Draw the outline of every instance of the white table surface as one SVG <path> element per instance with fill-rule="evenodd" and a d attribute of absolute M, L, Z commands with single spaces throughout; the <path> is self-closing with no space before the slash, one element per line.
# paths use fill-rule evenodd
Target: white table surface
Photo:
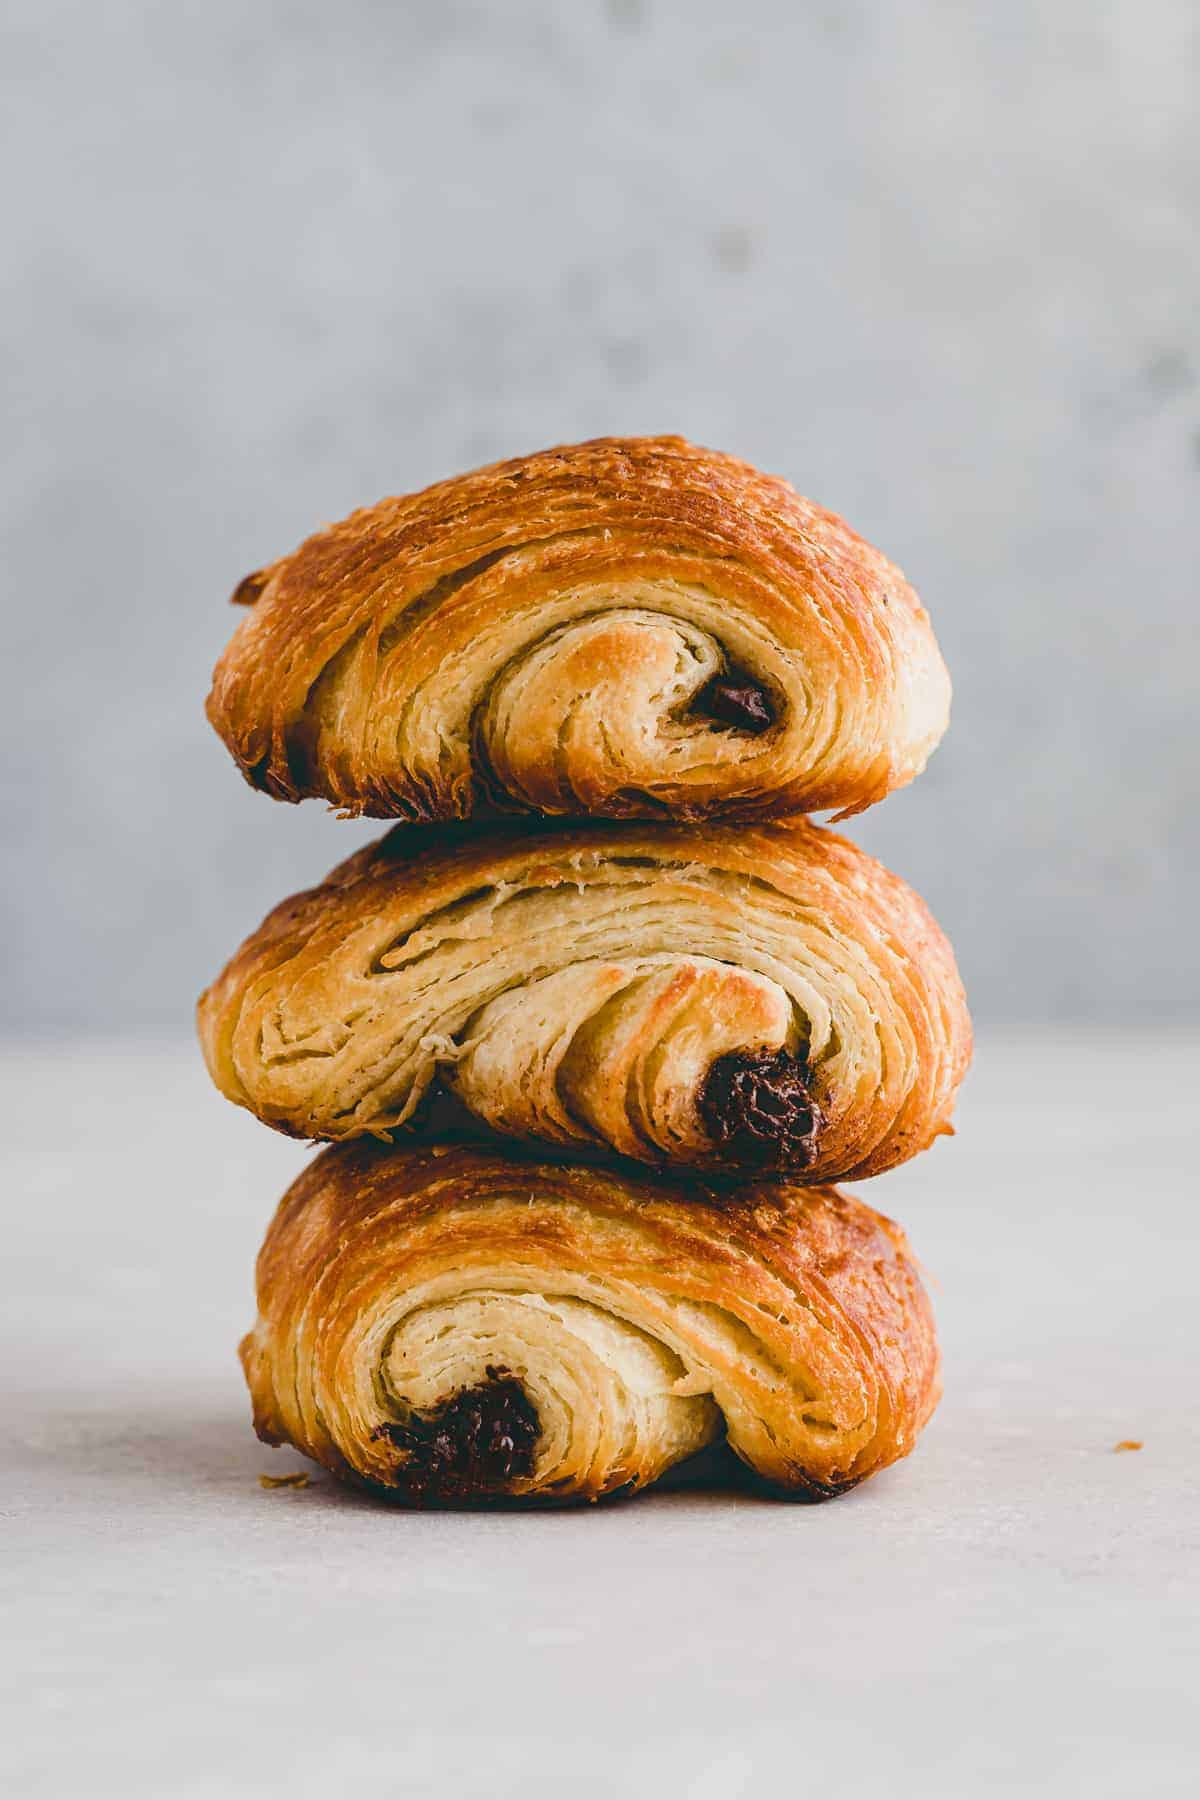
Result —
<path fill-rule="evenodd" d="M 306 1490 L 263 1491 L 257 1476 L 304 1466 L 255 1442 L 232 1349 L 251 1317 L 251 1261 L 275 1198 L 308 1154 L 216 1099 L 190 1047 L 12 1050 L 5 1058 L 3 1538 L 11 1712 L 0 1731 L 3 1791 L 16 1796 L 390 1796 L 681 1796 L 702 1800 L 810 1792 L 857 1796 L 1194 1796 L 1200 1789 L 1200 1361 L 1197 1357 L 1200 1045 L 1157 1038 L 984 1042 L 960 1109 L 958 1138 L 868 1188 L 870 1200 L 903 1219 L 935 1285 L 946 1356 L 946 1399 L 914 1457 L 841 1501 L 815 1508 L 689 1492 L 533 1517 L 396 1513 L 341 1490 L 320 1471 Z"/>

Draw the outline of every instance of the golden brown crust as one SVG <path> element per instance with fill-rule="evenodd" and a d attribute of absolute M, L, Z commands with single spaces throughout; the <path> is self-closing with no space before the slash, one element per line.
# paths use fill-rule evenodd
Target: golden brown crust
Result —
<path fill-rule="evenodd" d="M 338 1139 L 421 1127 L 421 1105 L 437 1077 L 484 1125 L 518 1139 L 613 1151 L 653 1164 L 777 1167 L 813 1183 L 875 1173 L 908 1159 L 946 1129 L 970 1049 L 970 1022 L 950 947 L 916 893 L 850 842 L 801 821 L 749 827 L 629 825 L 398 829 L 351 858 L 318 887 L 276 907 L 200 1001 L 199 1029 L 209 1069 L 220 1090 L 274 1127 L 302 1137 Z"/>
<path fill-rule="evenodd" d="M 493 809 L 617 817 L 774 817 L 821 810 L 858 811 L 916 776 L 947 725 L 950 684 L 926 615 L 900 572 L 838 519 L 744 462 L 665 437 L 597 440 L 501 463 L 359 511 L 241 583 L 233 598 L 252 606 L 216 668 L 209 718 L 252 784 L 285 801 L 319 795 L 347 813 L 425 822 L 463 818 Z"/>
<path fill-rule="evenodd" d="M 258 1322 L 240 1348 L 260 1437 L 291 1444 L 336 1472 L 417 1500 L 592 1497 L 649 1484 L 668 1467 L 723 1436 L 751 1470 L 783 1490 L 819 1497 L 835 1495 L 908 1453 L 939 1398 L 938 1355 L 932 1312 L 901 1229 L 853 1198 L 823 1189 L 752 1183 L 727 1200 L 640 1174 L 538 1163 L 461 1147 L 398 1151 L 361 1143 L 325 1151 L 282 1200 L 258 1260 Z"/>

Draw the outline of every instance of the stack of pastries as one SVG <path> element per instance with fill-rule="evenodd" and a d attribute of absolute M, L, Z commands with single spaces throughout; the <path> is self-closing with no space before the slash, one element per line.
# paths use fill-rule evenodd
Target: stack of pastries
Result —
<path fill-rule="evenodd" d="M 774 1492 L 829 1498 L 908 1453 L 939 1397 L 938 1350 L 930 1305 L 902 1230 L 830 1182 L 894 1168 L 945 1133 L 970 1052 L 970 1024 L 951 949 L 917 894 L 853 844 L 802 815 L 856 813 L 917 776 L 947 725 L 950 684 L 925 611 L 899 571 L 837 518 L 744 463 L 673 438 L 600 440 L 513 460 L 359 511 L 243 581 L 233 597 L 249 609 L 217 667 L 208 714 L 249 783 L 280 801 L 320 796 L 344 814 L 394 821 L 384 836 L 266 917 L 199 1001 L 199 1032 L 213 1081 L 275 1130 L 328 1144 L 281 1201 L 258 1260 L 258 1320 L 240 1348 L 258 1432 L 381 1494 L 418 1504 L 590 1498 L 637 1489 L 712 1445 Z"/>

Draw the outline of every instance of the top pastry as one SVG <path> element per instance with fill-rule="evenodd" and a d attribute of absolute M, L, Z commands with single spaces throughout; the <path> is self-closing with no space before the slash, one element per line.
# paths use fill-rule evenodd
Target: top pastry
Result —
<path fill-rule="evenodd" d="M 951 686 L 925 611 L 899 571 L 838 518 L 746 463 L 672 437 L 597 440 L 504 462 L 359 511 L 243 581 L 233 597 L 250 608 L 218 663 L 208 717 L 252 785 L 288 802 L 319 795 L 345 813 L 432 822 L 500 811 L 616 817 L 757 819 L 833 809 L 844 818 L 917 776 L 946 727 Z"/>

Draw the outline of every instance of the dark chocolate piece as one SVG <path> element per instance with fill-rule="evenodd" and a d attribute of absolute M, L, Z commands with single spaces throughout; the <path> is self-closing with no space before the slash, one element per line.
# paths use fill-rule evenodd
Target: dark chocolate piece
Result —
<path fill-rule="evenodd" d="M 695 695 L 689 708 L 692 712 L 750 735 L 761 735 L 774 724 L 774 714 L 764 690 L 749 677 L 731 670 L 726 674 L 713 677 Z"/>
<path fill-rule="evenodd" d="M 271 572 L 268 568 L 251 572 L 240 581 L 231 596 L 230 604 L 251 606 L 256 603 L 269 581 Z"/>
<path fill-rule="evenodd" d="M 700 1113 L 715 1144 L 730 1153 L 737 1162 L 781 1169 L 809 1167 L 816 1159 L 818 1135 L 825 1121 L 810 1091 L 811 1073 L 806 1062 L 785 1051 L 753 1053 L 734 1052 L 718 1058 L 710 1068 L 700 1098 Z"/>
<path fill-rule="evenodd" d="M 488 1366 L 484 1383 L 460 1391 L 434 1412 L 413 1412 L 406 1423 L 385 1423 L 372 1434 L 391 1443 L 401 1455 L 391 1483 L 407 1497 L 419 1502 L 445 1502 L 467 1500 L 507 1492 L 513 1480 L 531 1473 L 541 1423 L 521 1383 L 505 1370 Z"/>

